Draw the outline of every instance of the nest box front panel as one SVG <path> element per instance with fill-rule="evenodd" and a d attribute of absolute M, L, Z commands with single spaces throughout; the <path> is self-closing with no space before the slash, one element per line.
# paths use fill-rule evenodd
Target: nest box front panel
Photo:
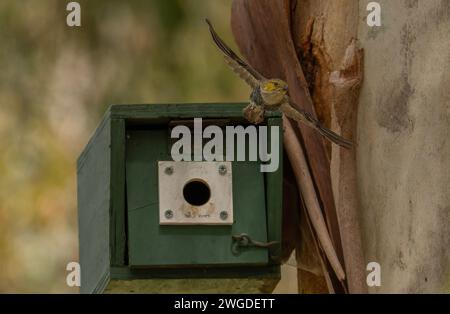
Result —
<path fill-rule="evenodd" d="M 267 242 L 267 225 L 264 174 L 260 172 L 260 162 L 173 162 L 170 153 L 170 135 L 167 127 L 144 130 L 131 130 L 127 131 L 126 150 L 126 185 L 128 245 L 128 258 L 130 267 L 161 266 L 230 265 L 253 264 L 268 264 L 268 250 L 260 247 L 250 246 L 237 251 L 233 249 L 234 242 L 232 237 L 236 235 L 249 234 L 253 240 Z"/>

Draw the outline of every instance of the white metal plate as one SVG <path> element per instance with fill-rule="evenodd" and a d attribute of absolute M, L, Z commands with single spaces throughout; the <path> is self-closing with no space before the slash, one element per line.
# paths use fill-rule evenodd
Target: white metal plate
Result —
<path fill-rule="evenodd" d="M 233 224 L 232 168 L 231 162 L 190 162 L 158 161 L 158 168 L 159 210 L 159 219 L 160 225 L 229 225 Z M 200 187 L 200 190 L 194 188 L 187 193 L 185 187 L 189 182 L 201 182 L 195 187 Z M 210 192 L 209 198 L 202 198 L 207 194 L 198 192 L 205 192 L 204 184 L 208 187 Z M 190 197 L 199 198 L 203 201 L 196 199 L 194 203 Z M 186 196 L 192 202 L 190 203 L 186 200 Z M 202 203 L 207 199 L 206 203 Z"/>

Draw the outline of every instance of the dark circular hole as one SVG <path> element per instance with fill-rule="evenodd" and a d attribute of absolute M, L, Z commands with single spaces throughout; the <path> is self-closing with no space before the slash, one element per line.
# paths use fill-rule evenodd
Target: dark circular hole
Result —
<path fill-rule="evenodd" d="M 208 202 L 211 196 L 211 192 L 209 186 L 203 181 L 198 179 L 190 181 L 184 186 L 183 190 L 183 194 L 185 201 L 194 206 L 201 206 Z"/>

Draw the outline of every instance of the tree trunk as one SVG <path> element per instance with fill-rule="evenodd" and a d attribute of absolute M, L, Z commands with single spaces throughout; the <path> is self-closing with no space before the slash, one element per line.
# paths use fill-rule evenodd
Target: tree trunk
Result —
<path fill-rule="evenodd" d="M 359 1 L 351 0 L 323 1 L 297 0 L 293 6 L 293 10 L 291 14 L 293 37 L 302 65 L 308 79 L 309 87 L 319 119 L 329 127 L 345 137 L 356 141 L 356 130 L 357 108 L 360 86 L 362 79 L 362 51 L 358 50 L 356 39 L 358 29 Z M 331 173 L 333 184 L 333 188 L 340 228 L 345 265 L 348 280 L 349 292 L 359 293 L 366 292 L 364 261 L 358 212 L 355 150 L 346 150 L 327 143 L 331 154 Z"/>
<path fill-rule="evenodd" d="M 234 0 L 232 10 L 232 29 L 238 45 L 246 58 L 263 76 L 282 78 L 288 82 L 291 97 L 298 106 L 318 117 L 327 126 L 351 139 L 355 139 L 356 106 L 361 78 L 362 52 L 358 49 L 355 41 L 358 19 L 358 0 L 324 1 L 304 1 Z M 286 207 L 291 212 L 297 210 L 300 218 L 292 228 L 302 228 L 300 233 L 289 233 L 308 235 L 295 239 L 299 268 L 299 290 L 303 292 L 322 292 L 326 280 L 330 292 L 365 292 L 364 266 L 357 212 L 356 183 L 354 150 L 349 151 L 324 142 L 321 136 L 311 129 L 301 124 L 289 122 L 287 126 L 295 128 L 289 134 L 296 139 L 305 156 L 307 171 L 311 175 L 314 197 L 295 195 L 308 203 L 306 211 L 292 208 L 296 202 L 285 198 Z M 331 253 L 327 251 L 320 239 L 326 239 L 328 235 L 337 256 L 337 264 L 345 265 L 346 281 L 340 284 Z M 315 197 L 320 205 L 327 229 L 324 234 L 318 229 L 311 212 L 305 215 Z M 305 188 L 303 180 L 297 170 L 296 181 Z M 296 160 L 288 149 L 291 163 Z M 292 170 L 299 165 L 293 164 Z M 317 265 L 318 261 L 322 261 L 322 265 Z M 321 268 L 322 274 L 316 270 Z"/>

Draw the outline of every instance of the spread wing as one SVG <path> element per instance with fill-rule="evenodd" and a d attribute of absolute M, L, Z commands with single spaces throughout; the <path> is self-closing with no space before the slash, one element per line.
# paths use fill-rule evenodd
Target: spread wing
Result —
<path fill-rule="evenodd" d="M 333 142 L 338 145 L 342 146 L 346 148 L 351 148 L 353 145 L 353 143 L 337 134 L 325 127 L 321 125 L 321 123 L 309 113 L 301 109 L 294 108 L 291 103 L 293 101 L 288 98 L 290 97 L 285 97 L 285 101 L 281 104 L 280 109 L 286 116 L 295 120 L 303 123 L 316 130 L 329 140 Z"/>
<path fill-rule="evenodd" d="M 208 19 L 205 19 L 206 23 L 208 24 L 211 35 L 214 42 L 219 49 L 223 52 L 224 56 L 226 62 L 235 73 L 239 75 L 244 81 L 253 88 L 257 87 L 259 85 L 259 81 L 266 79 L 252 67 L 240 58 L 232 49 L 228 47 L 225 43 L 218 35 L 215 31 L 211 23 Z"/>

